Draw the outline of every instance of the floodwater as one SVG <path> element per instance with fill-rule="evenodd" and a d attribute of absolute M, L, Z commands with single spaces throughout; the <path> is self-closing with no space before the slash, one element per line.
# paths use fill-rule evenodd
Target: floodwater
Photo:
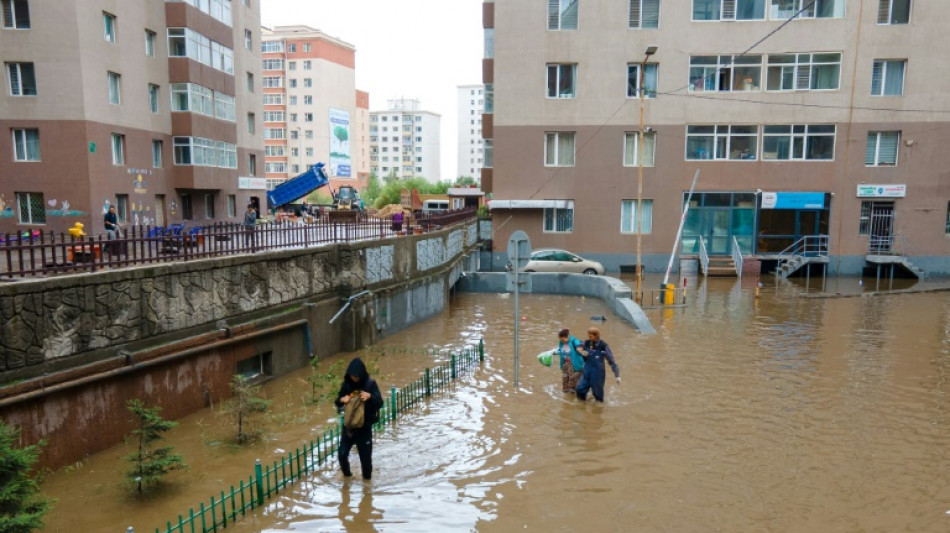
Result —
<path fill-rule="evenodd" d="M 820 278 L 779 283 L 766 278 L 756 299 L 756 279 L 689 279 L 686 308 L 646 311 L 659 334 L 644 337 L 612 315 L 598 299 L 537 295 L 521 296 L 520 385 L 513 385 L 513 298 L 509 295 L 456 294 L 449 311 L 390 338 L 363 356 L 379 358 L 381 388 L 409 383 L 434 357 L 415 348 L 424 345 L 461 345 L 485 337 L 488 358 L 483 366 L 376 437 L 373 481 L 344 481 L 332 465 L 271 499 L 267 508 L 228 528 L 236 532 L 323 531 L 620 531 L 946 532 L 950 524 L 950 292 L 819 298 L 823 294 L 859 295 L 870 290 L 855 279 L 829 279 L 822 294 Z M 210 409 L 185 419 L 168 438 L 193 466 L 190 472 L 173 474 L 166 488 L 144 501 L 130 496 L 121 479 L 127 447 L 120 446 L 46 478 L 43 491 L 59 500 L 47 521 L 47 531 L 151 531 L 251 473 L 255 457 L 271 461 L 323 431 L 333 413 L 305 402 L 309 387 L 306 369 L 264 387 L 274 402 L 267 440 L 244 449 L 225 444 L 228 428 Z M 580 337 L 596 315 L 606 315 L 606 322 L 597 322 L 618 360 L 623 380 L 617 385 L 608 370 L 606 404 L 580 403 L 560 391 L 560 371 L 539 365 L 535 354 L 554 346 L 557 328 L 568 327 Z M 648 278 L 645 287 L 659 286 L 659 279 Z"/>

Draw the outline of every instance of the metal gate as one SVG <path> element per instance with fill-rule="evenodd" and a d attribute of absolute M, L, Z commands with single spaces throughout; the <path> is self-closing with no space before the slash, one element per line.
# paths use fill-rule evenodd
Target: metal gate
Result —
<path fill-rule="evenodd" d="M 892 254 L 894 250 L 894 202 L 870 202 L 868 218 L 869 228 L 869 254 L 876 255 L 885 255 Z"/>

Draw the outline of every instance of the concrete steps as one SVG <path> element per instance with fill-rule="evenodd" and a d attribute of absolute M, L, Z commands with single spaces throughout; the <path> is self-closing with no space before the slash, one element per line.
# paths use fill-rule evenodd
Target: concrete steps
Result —
<path fill-rule="evenodd" d="M 709 277 L 738 277 L 735 261 L 733 260 L 731 256 L 710 256 L 706 276 Z"/>

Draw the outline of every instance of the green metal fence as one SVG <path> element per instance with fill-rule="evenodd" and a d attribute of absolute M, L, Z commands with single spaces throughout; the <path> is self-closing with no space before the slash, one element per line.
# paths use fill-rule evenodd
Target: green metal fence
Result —
<path fill-rule="evenodd" d="M 156 528 L 154 533 L 207 533 L 226 528 L 248 512 L 265 505 L 265 501 L 303 476 L 320 468 L 335 458 L 342 426 L 342 416 L 339 427 L 330 427 L 323 435 L 268 466 L 256 461 L 253 474 L 216 496 L 212 496 L 207 505 L 202 501 L 197 510 L 190 508 L 187 515 L 178 515 L 177 521 L 168 521 L 165 528 Z M 478 346 L 471 346 L 450 353 L 451 362 L 432 368 L 426 368 L 422 376 L 401 389 L 393 387 L 380 412 L 379 420 L 373 426 L 374 431 L 380 432 L 396 420 L 398 415 L 414 408 L 437 391 L 444 388 L 467 370 L 484 361 L 484 341 L 480 340 Z"/>

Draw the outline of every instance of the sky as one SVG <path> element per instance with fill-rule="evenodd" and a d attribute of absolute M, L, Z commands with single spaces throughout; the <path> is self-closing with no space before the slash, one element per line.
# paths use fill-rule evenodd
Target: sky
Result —
<path fill-rule="evenodd" d="M 370 92 L 370 111 L 385 110 L 389 99 L 402 98 L 418 98 L 421 102 L 421 109 L 441 114 L 441 180 L 454 180 L 457 176 L 457 86 L 481 83 L 481 62 L 483 55 L 482 0 L 261 0 L 262 24 L 268 27 L 287 25 L 307 25 L 356 46 L 356 89 Z"/>

